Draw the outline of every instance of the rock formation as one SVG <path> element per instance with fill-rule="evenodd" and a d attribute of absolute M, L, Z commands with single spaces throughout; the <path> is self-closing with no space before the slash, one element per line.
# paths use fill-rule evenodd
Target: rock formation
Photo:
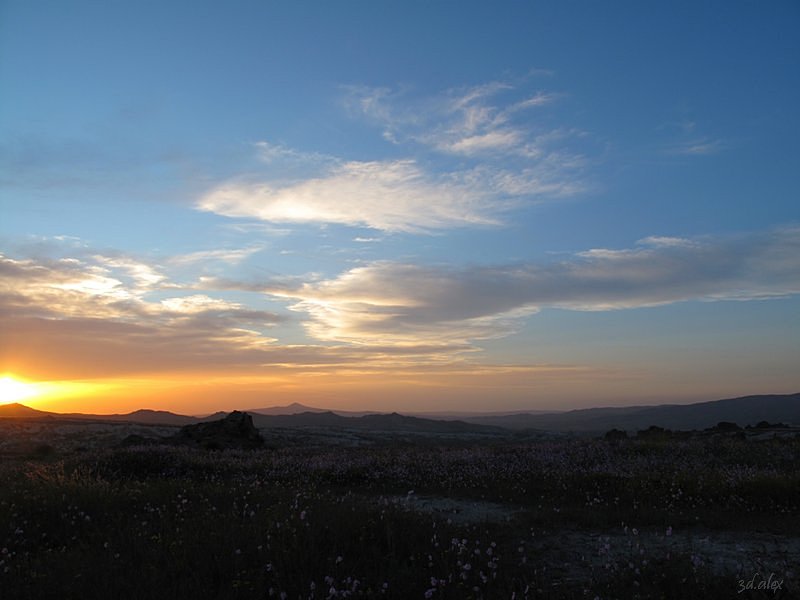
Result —
<path fill-rule="evenodd" d="M 255 427 L 252 418 L 247 412 L 233 411 L 223 419 L 184 426 L 173 438 L 174 442 L 184 444 L 194 445 L 210 449 L 252 449 L 261 447 L 264 443 L 263 437 Z"/>

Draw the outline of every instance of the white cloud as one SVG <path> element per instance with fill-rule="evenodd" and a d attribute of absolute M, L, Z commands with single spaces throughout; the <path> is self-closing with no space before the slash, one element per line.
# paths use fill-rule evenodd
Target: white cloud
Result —
<path fill-rule="evenodd" d="M 698 138 L 696 139 L 690 139 L 670 147 L 669 152 L 673 154 L 692 156 L 699 156 L 716 154 L 724 149 L 724 144 L 719 140 L 715 140 L 708 138 Z"/>
<path fill-rule="evenodd" d="M 454 141 L 445 141 L 437 145 L 439 149 L 458 154 L 473 155 L 485 152 L 490 152 L 494 150 L 505 150 L 519 146 L 522 136 L 518 131 L 498 129 L 475 135 L 458 136 Z"/>
<path fill-rule="evenodd" d="M 692 246 L 697 243 L 689 239 L 683 238 L 664 236 L 649 236 L 638 241 L 637 244 L 646 245 L 656 247 L 681 247 Z"/>
<path fill-rule="evenodd" d="M 334 163 L 338 161 L 333 157 L 325 154 L 314 152 L 304 152 L 294 149 L 282 144 L 278 144 L 262 140 L 254 144 L 259 159 L 266 164 L 283 163 L 294 163 L 317 164 Z"/>
<path fill-rule="evenodd" d="M 107 257 L 100 255 L 95 255 L 93 259 L 108 268 L 120 269 L 128 275 L 135 283 L 136 288 L 142 290 L 150 289 L 157 286 L 166 279 L 157 266 L 150 265 L 128 257 Z"/>
<path fill-rule="evenodd" d="M 507 108 L 505 112 L 508 114 L 520 111 L 543 106 L 553 103 L 560 97 L 560 94 L 552 93 L 539 92 L 534 95 L 526 99 L 516 103 Z"/>
<path fill-rule="evenodd" d="M 203 294 L 190 295 L 192 296 L 176 297 L 170 298 L 160 301 L 160 305 L 164 307 L 167 312 L 183 314 L 194 314 L 212 311 L 236 311 L 244 308 L 241 304 L 229 302 L 224 300 L 212 298 Z"/>
<path fill-rule="evenodd" d="M 265 332 L 274 325 L 288 321 L 286 317 L 219 297 L 218 290 L 262 291 L 263 285 L 251 289 L 212 278 L 202 278 L 193 294 L 157 298 L 173 285 L 163 280 L 158 290 L 143 290 L 129 277 L 126 257 L 114 259 L 115 266 L 101 256 L 54 259 L 14 258 L 0 254 L 0 359 L 16 361 L 54 377 L 106 377 L 123 373 L 152 373 L 181 370 L 238 373 L 279 373 L 291 370 L 329 373 L 335 369 L 357 369 L 366 372 L 423 364 L 427 366 L 446 363 L 471 348 L 455 344 L 374 344 L 369 347 L 334 345 L 281 344 Z M 14 349 L 13 356 L 2 350 Z"/>
<path fill-rule="evenodd" d="M 205 263 L 211 261 L 216 261 L 232 265 L 238 264 L 245 260 L 254 254 L 262 250 L 263 246 L 252 246 L 247 248 L 210 250 L 198 251 L 186 254 L 174 256 L 169 259 L 170 264 L 185 265 L 199 263 Z"/>
<path fill-rule="evenodd" d="M 398 144 L 410 141 L 427 146 L 443 153 L 477 157 L 514 155 L 522 157 L 547 156 L 552 150 L 552 144 L 556 139 L 547 128 L 537 124 L 536 119 L 525 113 L 553 104 L 560 98 L 561 94 L 538 91 L 519 100 L 519 84 L 499 81 L 473 87 L 449 89 L 438 95 L 422 98 L 411 98 L 408 90 L 393 91 L 386 88 L 351 87 L 347 89 L 349 106 L 384 127 L 384 138 Z"/>
<path fill-rule="evenodd" d="M 587 161 L 569 147 L 573 139 L 583 134 L 571 128 L 538 126 L 532 114 L 557 101 L 559 94 L 519 89 L 519 85 L 501 81 L 467 88 L 453 89 L 425 98 L 412 97 L 408 90 L 348 86 L 345 103 L 354 115 L 380 123 L 385 138 L 403 149 L 403 158 L 372 160 L 344 160 L 325 154 L 301 151 L 265 140 L 254 145 L 262 164 L 259 170 L 225 181 L 201 196 L 195 205 L 198 209 L 233 218 L 252 219 L 274 224 L 338 224 L 394 232 L 424 232 L 455 227 L 500 224 L 502 215 L 524 204 L 581 193 L 586 187 L 581 175 Z"/>
<path fill-rule="evenodd" d="M 279 187 L 265 183 L 230 182 L 212 190 L 197 203 L 199 209 L 230 217 L 248 217 L 276 223 L 331 223 L 355 226 L 364 226 L 386 231 L 417 232 L 454 226 L 498 224 L 491 201 L 482 189 L 474 190 L 458 181 L 431 178 L 412 160 L 353 162 L 345 163 L 324 176 Z"/>

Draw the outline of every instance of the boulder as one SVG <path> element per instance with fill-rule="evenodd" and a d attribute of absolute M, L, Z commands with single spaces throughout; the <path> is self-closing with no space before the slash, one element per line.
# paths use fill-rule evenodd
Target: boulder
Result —
<path fill-rule="evenodd" d="M 222 419 L 184 426 L 173 438 L 174 443 L 193 445 L 215 450 L 232 449 L 255 449 L 263 446 L 264 439 L 254 425 L 251 415 L 245 412 L 233 411 Z"/>

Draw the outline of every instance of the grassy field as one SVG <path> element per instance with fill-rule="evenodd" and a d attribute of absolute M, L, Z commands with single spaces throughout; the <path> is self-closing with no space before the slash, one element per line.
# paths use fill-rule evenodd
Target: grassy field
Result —
<path fill-rule="evenodd" d="M 800 440 L 780 439 L 755 442 L 722 436 L 699 439 L 632 440 L 615 443 L 592 439 L 513 442 L 400 444 L 356 448 L 302 447 L 218 452 L 163 446 L 100 448 L 64 452 L 36 445 L 28 455 L 6 455 L 0 464 L 0 598 L 137 598 L 268 598 L 305 599 L 342 598 L 591 598 L 800 598 Z"/>

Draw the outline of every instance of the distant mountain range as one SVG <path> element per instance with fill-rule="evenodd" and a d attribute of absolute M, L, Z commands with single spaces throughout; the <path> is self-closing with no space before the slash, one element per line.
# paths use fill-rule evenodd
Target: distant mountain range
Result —
<path fill-rule="evenodd" d="M 359 417 L 367 415 L 382 414 L 377 411 L 346 411 L 326 409 L 312 407 L 297 403 L 289 404 L 291 405 L 249 409 L 245 411 L 251 414 L 270 415 L 291 415 L 305 413 L 332 413 L 340 416 L 351 417 Z"/>
<path fill-rule="evenodd" d="M 248 410 L 258 428 L 320 428 L 377 431 L 443 433 L 466 433 L 471 432 L 496 433 L 505 430 L 533 430 L 564 432 L 603 432 L 614 428 L 632 431 L 645 429 L 653 425 L 675 430 L 697 430 L 709 428 L 722 421 L 733 422 L 741 426 L 754 425 L 762 421 L 800 426 L 800 393 L 785 395 L 759 395 L 682 405 L 669 405 L 591 408 L 555 413 L 527 412 L 513 413 L 464 414 L 457 420 L 439 418 L 380 413 L 331 411 L 297 404 Z M 125 414 L 100 415 L 76 413 L 64 414 L 36 410 L 20 404 L 0 405 L 0 417 L 107 421 L 180 426 L 221 419 L 229 413 L 219 412 L 203 417 L 181 415 L 166 411 L 140 410 Z M 455 416 L 459 413 L 442 413 Z"/>
<path fill-rule="evenodd" d="M 124 414 L 98 414 L 76 413 L 59 413 L 37 410 L 18 403 L 0 405 L 0 417 L 23 418 L 41 418 L 65 420 L 75 420 L 125 422 L 165 425 L 172 425 L 181 426 L 224 417 L 228 413 L 219 413 L 223 416 L 214 415 L 202 418 L 177 414 L 167 411 L 143 409 Z"/>
<path fill-rule="evenodd" d="M 454 420 L 427 419 L 395 413 L 387 414 L 367 414 L 359 416 L 344 416 L 329 411 L 324 412 L 306 412 L 288 415 L 276 415 L 252 414 L 254 423 L 258 428 L 293 427 L 361 430 L 374 432 L 380 431 L 429 433 L 467 433 L 471 432 L 490 433 L 502 433 L 504 429 L 500 427 Z"/>
<path fill-rule="evenodd" d="M 645 429 L 652 425 L 675 430 L 700 430 L 712 427 L 721 421 L 732 422 L 741 426 L 754 425 L 761 421 L 778 422 L 800 426 L 800 393 L 785 395 L 759 395 L 682 405 L 665 405 L 583 409 L 551 414 L 533 414 L 527 413 L 505 416 L 466 417 L 465 422 L 496 426 L 512 429 L 536 429 L 567 432 L 607 431 L 614 428 L 632 431 Z"/>

